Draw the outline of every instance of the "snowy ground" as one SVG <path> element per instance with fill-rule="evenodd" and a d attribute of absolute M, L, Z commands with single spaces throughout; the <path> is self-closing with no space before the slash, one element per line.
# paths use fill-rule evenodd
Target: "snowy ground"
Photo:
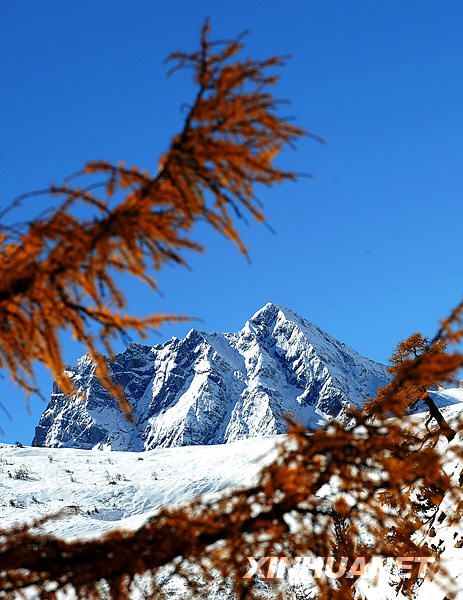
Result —
<path fill-rule="evenodd" d="M 208 446 L 192 446 L 153 450 L 141 453 L 88 450 L 35 448 L 6 445 L 0 446 L 0 490 L 1 526 L 5 527 L 66 509 L 67 517 L 46 524 L 46 531 L 68 539 L 97 536 L 115 527 L 137 528 L 160 507 L 190 500 L 204 494 L 213 494 L 229 487 L 252 485 L 262 466 L 270 462 L 275 455 L 278 443 L 284 436 L 275 437 L 245 440 L 226 445 Z"/>
<path fill-rule="evenodd" d="M 218 446 L 192 446 L 161 449 L 138 453 L 95 450 L 53 449 L 0 445 L 0 489 L 1 527 L 5 528 L 66 509 L 66 518 L 50 521 L 46 526 L 46 531 L 68 539 L 98 536 L 114 528 L 135 528 L 141 525 L 162 506 L 178 504 L 204 494 L 215 494 L 230 487 L 252 485 L 258 475 L 260 468 L 272 460 L 286 436 L 276 436 L 269 438 L 251 439 Z M 448 528 L 445 515 L 438 525 L 432 541 L 441 549 L 451 573 L 458 576 L 461 582 L 458 600 L 463 600 L 463 547 L 463 527 Z M 401 598 L 391 586 L 394 578 L 384 571 L 380 580 L 373 585 L 360 581 L 357 586 L 368 600 L 385 600 L 389 598 Z M 463 390 L 446 390 L 441 396 L 439 404 L 447 406 L 442 410 L 451 423 L 463 410 Z M 445 595 L 429 581 L 425 580 L 418 593 L 419 600 L 442 599 Z M 456 473 L 461 469 L 461 465 L 449 464 L 449 469 Z M 451 444 L 462 444 L 461 432 Z M 424 422 L 425 414 L 409 417 Z M 451 513 L 444 500 L 441 511 Z M 174 595 L 179 599 L 186 600 L 183 596 Z"/>

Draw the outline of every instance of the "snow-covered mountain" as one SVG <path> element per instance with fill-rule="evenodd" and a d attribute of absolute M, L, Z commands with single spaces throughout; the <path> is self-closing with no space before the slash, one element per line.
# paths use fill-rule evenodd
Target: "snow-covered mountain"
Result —
<path fill-rule="evenodd" d="M 50 401 L 37 426 L 33 446 L 80 448 L 87 449 L 105 445 L 115 450 L 141 451 L 161 447 L 225 443 L 247 438 L 268 436 L 286 432 L 286 413 L 309 427 L 315 427 L 322 418 L 341 417 L 348 403 L 359 406 L 389 380 L 386 367 L 362 356 L 290 310 L 268 303 L 253 315 L 238 333 L 207 333 L 192 329 L 184 339 L 173 338 L 161 345 L 150 346 L 132 344 L 108 364 L 114 381 L 122 387 L 133 410 L 133 422 L 129 423 L 118 406 L 96 379 L 94 365 L 86 355 L 68 372 L 81 395 L 66 397 L 55 384 Z"/>

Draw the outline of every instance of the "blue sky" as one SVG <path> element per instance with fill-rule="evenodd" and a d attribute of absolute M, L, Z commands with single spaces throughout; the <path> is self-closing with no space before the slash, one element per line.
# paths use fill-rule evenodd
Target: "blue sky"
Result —
<path fill-rule="evenodd" d="M 163 58 L 174 49 L 196 49 L 200 24 L 209 15 L 217 38 L 231 37 L 249 28 L 247 53 L 258 58 L 280 53 L 293 55 L 279 85 L 278 96 L 292 100 L 288 112 L 296 116 L 299 124 L 327 139 L 324 146 L 307 139 L 281 156 L 280 165 L 313 173 L 313 178 L 259 193 L 276 236 L 254 223 L 241 229 L 253 260 L 249 265 L 231 244 L 202 227 L 195 232 L 207 249 L 206 254 L 190 257 L 190 271 L 170 268 L 158 274 L 163 296 L 151 295 L 137 285 L 124 283 L 132 310 L 141 314 L 158 311 L 201 317 L 206 330 L 238 330 L 249 316 L 268 300 L 290 307 L 367 356 L 386 362 L 395 344 L 415 329 L 431 334 L 447 311 L 461 298 L 462 223 L 463 93 L 463 3 L 455 1 L 403 0 L 256 1 L 104 0 L 54 1 L 18 0 L 0 5 L 0 133 L 1 205 L 21 192 L 47 185 L 78 169 L 88 159 L 123 160 L 151 170 L 182 123 L 181 104 L 192 99 L 193 88 L 186 73 L 167 79 Z M 0 414 L 1 440 L 29 442 L 44 403 L 33 398 L 28 416 L 24 396 L 5 380 L 0 381 L 0 399 L 13 416 L 11 422 Z M 155 344 L 172 335 L 183 335 L 191 325 L 169 326 L 150 339 Z M 67 361 L 72 363 L 83 351 L 63 337 Z M 50 377 L 41 370 L 39 380 L 46 397 L 51 387 Z M 40 200 L 29 206 L 30 216 L 45 207 Z"/>

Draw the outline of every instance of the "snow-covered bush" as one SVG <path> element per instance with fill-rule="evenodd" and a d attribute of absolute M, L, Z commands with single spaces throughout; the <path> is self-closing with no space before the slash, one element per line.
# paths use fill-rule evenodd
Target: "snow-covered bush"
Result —
<path fill-rule="evenodd" d="M 22 464 L 21 466 L 17 468 L 13 474 L 13 478 L 19 480 L 27 480 L 29 477 L 30 471 L 27 465 Z"/>

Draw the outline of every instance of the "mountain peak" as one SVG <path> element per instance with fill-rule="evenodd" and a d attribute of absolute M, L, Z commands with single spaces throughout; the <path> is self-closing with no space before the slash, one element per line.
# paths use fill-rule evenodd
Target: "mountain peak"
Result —
<path fill-rule="evenodd" d="M 264 316 L 269 317 L 275 317 L 281 312 L 284 316 L 286 312 L 292 312 L 286 309 L 280 305 L 272 302 L 268 302 L 255 312 L 250 319 L 250 321 L 258 320 Z"/>
<path fill-rule="evenodd" d="M 294 311 L 279 304 L 268 302 L 250 317 L 250 322 L 257 321 L 274 321 L 280 318 L 294 323 L 303 327 L 310 327 L 320 331 L 322 331 L 310 321 L 304 318 Z"/>

